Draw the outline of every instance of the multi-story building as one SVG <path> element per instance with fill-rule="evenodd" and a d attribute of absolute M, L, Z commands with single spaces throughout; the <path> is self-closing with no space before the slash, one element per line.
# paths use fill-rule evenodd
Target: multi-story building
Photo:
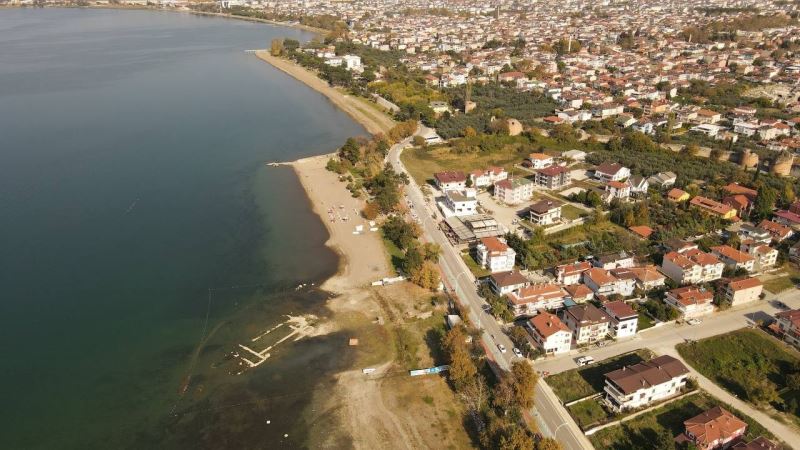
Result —
<path fill-rule="evenodd" d="M 463 172 L 457 171 L 448 171 L 444 172 L 439 172 L 434 174 L 434 178 L 436 185 L 441 191 L 452 190 L 463 190 L 466 186 L 466 176 Z"/>
<path fill-rule="evenodd" d="M 705 289 L 692 286 L 685 286 L 667 292 L 663 302 L 678 310 L 682 316 L 687 319 L 696 317 L 711 313 L 714 309 L 713 300 L 713 293 Z"/>
<path fill-rule="evenodd" d="M 498 272 L 505 272 L 513 270 L 515 262 L 516 252 L 503 241 L 500 238 L 494 237 L 481 238 L 479 243 L 476 247 L 476 259 L 479 264 L 493 273 Z"/>
<path fill-rule="evenodd" d="M 501 202 L 510 205 L 516 205 L 528 201 L 532 198 L 535 184 L 526 178 L 518 177 L 499 181 L 494 184 L 494 197 Z"/>
<path fill-rule="evenodd" d="M 529 209 L 530 221 L 538 225 L 543 226 L 554 224 L 560 220 L 563 203 L 556 200 L 545 199 L 532 204 Z"/>
<path fill-rule="evenodd" d="M 581 281 L 583 273 L 593 267 L 591 262 L 586 261 L 581 262 L 577 262 L 570 264 L 560 265 L 555 268 L 555 273 L 557 282 L 566 285 L 572 285 L 577 284 Z"/>
<path fill-rule="evenodd" d="M 547 312 L 543 312 L 528 320 L 527 326 L 530 333 L 537 346 L 544 351 L 546 355 L 554 355 L 562 353 L 569 352 L 571 348 L 572 334 L 568 327 L 555 315 Z"/>
<path fill-rule="evenodd" d="M 559 189 L 567 185 L 571 182 L 571 172 L 567 167 L 554 165 L 537 171 L 535 178 L 536 184 L 544 187 L 548 189 Z"/>
<path fill-rule="evenodd" d="M 758 300 L 763 290 L 763 284 L 758 278 L 752 277 L 745 277 L 737 279 L 731 280 L 724 284 L 724 296 L 730 301 L 732 306 L 736 306 Z"/>
<path fill-rule="evenodd" d="M 542 169 L 554 165 L 554 157 L 543 153 L 531 153 L 528 157 L 524 162 L 528 166 L 533 169 Z"/>
<path fill-rule="evenodd" d="M 439 204 L 444 217 L 460 216 L 469 216 L 477 214 L 477 210 L 478 202 L 475 190 L 471 188 L 466 188 L 460 191 L 452 190 L 446 190 L 445 195 L 444 202 Z"/>
<path fill-rule="evenodd" d="M 711 248 L 713 254 L 721 260 L 725 266 L 731 269 L 744 269 L 748 272 L 753 272 L 754 269 L 755 259 L 746 253 L 735 249 L 727 245 L 723 245 L 721 246 L 716 246 Z"/>
<path fill-rule="evenodd" d="M 475 170 L 469 174 L 472 184 L 472 186 L 477 188 L 490 186 L 497 182 L 508 178 L 508 173 L 501 167 L 491 167 L 485 170 Z"/>
<path fill-rule="evenodd" d="M 635 336 L 638 326 L 638 313 L 632 309 L 629 305 L 621 301 L 615 301 L 603 304 L 603 309 L 608 313 L 611 318 L 610 332 L 613 337 L 617 339 Z"/>
<path fill-rule="evenodd" d="M 732 207 L 708 198 L 700 196 L 697 196 L 691 199 L 690 204 L 710 214 L 718 216 L 724 219 L 732 219 L 736 217 L 737 210 Z"/>
<path fill-rule="evenodd" d="M 566 309 L 564 313 L 564 321 L 573 334 L 573 339 L 576 345 L 581 345 L 603 340 L 607 336 L 609 325 L 611 320 L 608 315 L 591 304 L 583 304 Z"/>
<path fill-rule="evenodd" d="M 669 355 L 664 355 L 645 362 L 625 367 L 605 374 L 605 399 L 608 405 L 615 411 L 622 411 L 642 407 L 678 394 L 685 385 L 689 372 L 683 363 Z"/>
<path fill-rule="evenodd" d="M 509 304 L 515 316 L 534 315 L 543 310 L 555 310 L 563 308 L 565 298 L 569 295 L 559 284 L 541 284 L 524 287 L 507 295 Z"/>
<path fill-rule="evenodd" d="M 800 348 L 800 310 L 796 310 L 784 311 L 780 312 L 775 315 L 777 321 L 776 323 L 785 341 L 798 348 Z"/>
<path fill-rule="evenodd" d="M 777 258 L 779 253 L 777 249 L 773 248 L 766 244 L 761 244 L 746 242 L 742 242 L 742 250 L 754 259 L 754 265 L 753 270 L 757 272 L 762 272 L 772 268 L 777 262 Z"/>
<path fill-rule="evenodd" d="M 517 270 L 511 270 L 513 271 L 493 273 L 489 278 L 488 282 L 493 291 L 498 295 L 506 295 L 529 285 L 530 285 L 530 281 Z"/>
<path fill-rule="evenodd" d="M 675 281 L 680 284 L 693 284 L 713 281 L 722 277 L 724 264 L 716 257 L 696 249 L 692 249 L 681 253 L 673 251 L 666 254 L 662 260 L 661 272 Z"/>

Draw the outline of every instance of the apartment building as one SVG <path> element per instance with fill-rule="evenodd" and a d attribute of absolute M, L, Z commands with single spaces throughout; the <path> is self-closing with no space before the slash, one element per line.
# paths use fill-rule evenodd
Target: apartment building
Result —
<path fill-rule="evenodd" d="M 714 308 L 713 301 L 713 294 L 711 291 L 693 286 L 685 286 L 667 292 L 663 302 L 678 310 L 684 319 L 695 318 L 713 312 Z"/>
<path fill-rule="evenodd" d="M 564 307 L 564 301 L 568 295 L 567 293 L 560 285 L 547 283 L 524 287 L 507 295 L 509 305 L 515 316 L 531 316 L 536 314 L 540 311 L 549 310 L 556 310 Z"/>
<path fill-rule="evenodd" d="M 623 411 L 646 406 L 656 401 L 663 400 L 678 394 L 685 385 L 689 372 L 683 363 L 668 354 L 641 363 L 625 367 L 605 374 L 606 385 L 604 389 L 606 402 L 614 411 Z"/>
<path fill-rule="evenodd" d="M 492 273 L 501 272 L 505 272 L 513 270 L 515 262 L 516 252 L 511 248 L 502 240 L 496 237 L 481 238 L 475 249 L 477 262 L 484 268 L 489 269 Z"/>
<path fill-rule="evenodd" d="M 537 347 L 544 351 L 546 355 L 554 355 L 569 352 L 571 348 L 572 334 L 570 330 L 556 315 L 547 312 L 543 312 L 526 321 L 527 327 Z"/>
<path fill-rule="evenodd" d="M 605 339 L 608 334 L 609 326 L 611 320 L 608 314 L 600 310 L 592 304 L 583 304 L 566 309 L 564 313 L 564 322 L 572 332 L 574 341 L 576 345 L 581 345 L 599 341 Z"/>
<path fill-rule="evenodd" d="M 611 318 L 611 323 L 609 329 L 612 336 L 617 339 L 635 336 L 637 332 L 638 324 L 638 313 L 626 303 L 622 301 L 616 301 L 603 304 L 603 309 L 608 313 Z"/>

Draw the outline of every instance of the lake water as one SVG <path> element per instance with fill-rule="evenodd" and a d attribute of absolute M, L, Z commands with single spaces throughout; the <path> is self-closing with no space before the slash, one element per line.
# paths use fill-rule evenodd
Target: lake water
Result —
<path fill-rule="evenodd" d="M 263 365 L 236 376 L 238 362 L 230 354 L 252 337 L 283 322 L 289 313 L 324 313 L 324 293 L 294 289 L 298 284 L 322 280 L 334 273 L 338 258 L 322 244 L 328 237 L 291 169 L 266 167 L 263 162 L 289 160 L 330 151 L 349 136 L 365 132 L 322 97 L 243 50 L 268 47 L 272 37 L 312 38 L 309 33 L 261 24 L 165 12 L 64 9 L 0 9 L 0 321 L 0 383 L 4 397 L 0 412 L 0 448 L 291 448 L 304 445 L 308 426 L 304 418 L 313 390 L 330 381 L 330 374 L 347 363 L 334 356 L 345 340 L 338 335 L 281 343 Z M 262 348 L 288 331 L 285 325 L 259 343 Z"/>

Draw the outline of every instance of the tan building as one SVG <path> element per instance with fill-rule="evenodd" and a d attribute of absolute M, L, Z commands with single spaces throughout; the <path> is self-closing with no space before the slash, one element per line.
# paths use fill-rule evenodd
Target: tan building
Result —
<path fill-rule="evenodd" d="M 758 278 L 752 277 L 745 277 L 729 281 L 729 282 L 724 285 L 725 291 L 724 289 L 725 296 L 731 303 L 732 306 L 736 306 L 758 300 L 763 290 L 763 284 Z"/>

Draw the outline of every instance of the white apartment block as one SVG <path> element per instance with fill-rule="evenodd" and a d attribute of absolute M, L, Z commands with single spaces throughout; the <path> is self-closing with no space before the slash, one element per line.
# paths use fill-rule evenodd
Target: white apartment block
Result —
<path fill-rule="evenodd" d="M 505 242 L 496 237 L 482 238 L 476 248 L 476 258 L 481 267 L 488 269 L 493 273 L 498 272 L 504 272 L 511 271 L 514 267 L 516 254 L 514 250 L 508 246 Z"/>
<path fill-rule="evenodd" d="M 568 327 L 555 315 L 547 312 L 543 312 L 528 320 L 526 325 L 537 347 L 544 351 L 546 355 L 554 355 L 569 352 L 571 348 L 572 334 Z"/>
<path fill-rule="evenodd" d="M 668 355 L 663 355 L 646 362 L 624 367 L 615 371 L 605 374 L 606 382 L 604 391 L 606 403 L 615 411 L 623 411 L 643 407 L 655 402 L 677 395 L 686 384 L 689 372 L 687 368 L 678 360 Z"/>

